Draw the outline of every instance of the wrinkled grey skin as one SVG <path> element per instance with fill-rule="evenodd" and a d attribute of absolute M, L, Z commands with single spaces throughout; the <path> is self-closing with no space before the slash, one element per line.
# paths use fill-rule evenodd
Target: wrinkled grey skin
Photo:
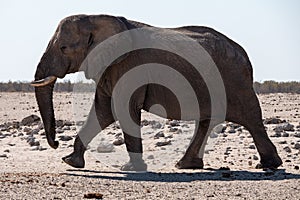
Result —
<path fill-rule="evenodd" d="M 211 56 L 218 68 L 223 79 L 227 98 L 227 105 L 226 120 L 240 124 L 247 128 L 251 134 L 261 158 L 260 165 L 266 168 L 278 168 L 282 163 L 275 147 L 268 137 L 262 122 L 262 115 L 258 100 L 252 87 L 253 81 L 252 66 L 246 53 L 239 45 L 220 33 L 210 28 L 197 26 L 188 26 L 168 30 L 180 32 L 198 41 L 201 45 Z M 111 107 L 112 89 L 122 75 L 135 66 L 147 63 L 159 63 L 172 66 L 189 80 L 198 98 L 201 115 L 200 119 L 195 119 L 198 125 L 195 130 L 196 135 L 183 157 L 177 164 L 176 168 L 203 168 L 203 160 L 197 156 L 207 133 L 210 121 L 210 102 L 208 90 L 202 78 L 191 68 L 187 62 L 170 53 L 151 49 L 146 49 L 130 53 L 111 65 L 105 72 L 96 89 L 94 107 L 98 118 L 90 116 L 86 125 L 80 130 L 81 134 L 88 134 L 95 136 L 98 130 L 88 125 L 97 119 L 102 130 L 115 121 Z M 62 78 L 67 74 L 77 72 L 85 57 L 96 45 L 115 34 L 131 29 L 150 26 L 142 23 L 126 20 L 126 18 L 103 15 L 78 15 L 69 17 L 61 21 L 58 27 L 38 65 L 35 76 L 35 80 L 39 80 L 49 76 L 54 76 Z M 167 118 L 174 119 L 180 119 L 179 105 L 174 94 L 164 87 L 154 84 L 149 84 L 138 89 L 131 98 L 130 112 L 134 121 L 139 125 L 141 117 L 141 109 L 148 111 L 153 104 L 161 104 L 167 112 Z M 55 140 L 55 122 L 52 98 L 54 82 L 46 86 L 35 88 L 36 97 L 43 121 L 48 142 L 51 147 L 57 148 L 58 144 Z M 130 158 L 129 162 L 122 167 L 123 170 L 146 170 L 147 167 L 140 154 L 134 153 L 142 153 L 142 144 L 141 139 L 124 132 L 125 143 Z M 74 152 L 63 158 L 65 162 L 74 167 L 80 168 L 84 167 L 84 160 L 85 144 L 77 137 L 74 144 Z M 166 94 L 163 98 L 161 94 Z"/>

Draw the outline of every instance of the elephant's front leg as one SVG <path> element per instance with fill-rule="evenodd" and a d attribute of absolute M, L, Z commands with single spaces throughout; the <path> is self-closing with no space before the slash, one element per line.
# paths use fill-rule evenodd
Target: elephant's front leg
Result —
<path fill-rule="evenodd" d="M 73 152 L 69 155 L 62 158 L 64 162 L 75 168 L 83 168 L 85 164 L 84 158 L 84 154 L 87 146 L 94 137 L 102 130 L 108 126 L 115 121 L 111 109 L 111 99 L 112 98 L 97 94 L 96 92 L 95 101 L 90 111 L 87 119 L 84 125 L 80 130 L 75 140 L 74 144 L 74 148 Z"/>

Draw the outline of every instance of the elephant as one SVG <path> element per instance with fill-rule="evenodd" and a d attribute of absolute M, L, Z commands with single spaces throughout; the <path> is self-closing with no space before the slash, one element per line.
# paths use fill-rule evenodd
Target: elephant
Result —
<path fill-rule="evenodd" d="M 193 114 L 193 110 L 188 110 L 186 117 L 181 116 L 180 102 L 172 90 L 155 82 L 142 85 L 133 92 L 131 96 L 128 109 L 133 122 L 139 126 L 141 119 L 141 110 L 150 111 L 153 105 L 161 105 L 165 110 L 164 118 L 173 119 L 195 120 L 196 124 L 194 136 L 183 157 L 177 162 L 176 167 L 180 169 L 200 169 L 204 168 L 203 159 L 199 155 L 209 133 L 215 125 L 224 121 L 233 122 L 244 126 L 251 134 L 260 156 L 259 166 L 263 168 L 278 168 L 282 163 L 275 146 L 268 137 L 262 121 L 262 114 L 258 99 L 253 88 L 253 69 L 247 54 L 241 46 L 221 33 L 209 27 L 197 26 L 187 26 L 175 28 L 161 28 L 115 16 L 105 15 L 76 15 L 65 18 L 60 22 L 37 67 L 34 79 L 31 84 L 35 87 L 35 94 L 45 130 L 48 143 L 52 148 L 58 148 L 58 141 L 55 141 L 55 119 L 53 105 L 53 88 L 57 78 L 64 78 L 66 74 L 78 72 L 88 56 L 99 44 L 116 35 L 128 31 L 143 28 L 147 28 L 153 32 L 160 31 L 161 37 L 169 37 L 167 33 L 176 33 L 190 38 L 200 44 L 210 57 L 216 66 L 224 85 L 225 98 L 222 106 L 226 107 L 224 119 L 215 119 L 212 115 L 212 102 L 209 89 L 206 83 L 207 77 L 212 78 L 209 74 L 199 74 L 195 68 L 191 67 L 191 63 L 177 55 L 160 49 L 146 48 L 133 50 L 124 54 L 109 64 L 99 79 L 93 77 L 93 73 L 85 72 L 86 77 L 94 79 L 97 83 L 94 103 L 85 125 L 81 129 L 75 139 L 73 153 L 63 158 L 64 162 L 76 168 L 81 168 L 85 166 L 84 154 L 86 150 L 86 146 L 100 130 L 102 130 L 117 120 L 119 120 L 122 128 L 127 125 L 114 116 L 116 111 L 112 102 L 117 99 L 122 102 L 114 93 L 114 89 L 123 75 L 138 66 L 150 63 L 157 63 L 170 66 L 188 80 L 195 93 L 201 113 L 197 118 Z M 129 156 L 129 161 L 120 168 L 127 171 L 143 171 L 148 168 L 142 156 L 143 148 L 140 129 L 136 129 L 134 135 L 123 129 L 124 140 Z M 136 40 L 134 34 L 129 42 Z M 192 53 L 196 49 L 190 49 Z M 84 142 L 81 137 L 85 137 Z"/>

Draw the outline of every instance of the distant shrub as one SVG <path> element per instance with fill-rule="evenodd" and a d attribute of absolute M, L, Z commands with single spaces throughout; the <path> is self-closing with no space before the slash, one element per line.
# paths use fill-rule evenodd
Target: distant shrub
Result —
<path fill-rule="evenodd" d="M 278 82 L 270 80 L 271 81 L 265 81 L 261 83 L 259 82 L 254 82 L 253 86 L 256 93 L 260 94 L 277 93 L 295 93 L 300 94 L 300 82 L 295 81 L 285 82 Z M 34 92 L 34 87 L 31 86 L 29 82 L 16 82 L 8 81 L 10 82 L 2 83 L 0 81 L 0 92 Z M 54 91 L 57 92 L 72 92 L 75 84 L 69 81 L 65 81 L 67 82 L 59 82 L 55 84 Z M 93 92 L 95 87 L 95 83 L 89 83 L 79 82 L 77 83 L 76 84 L 76 89 L 80 88 L 80 91 Z"/>
<path fill-rule="evenodd" d="M 263 83 L 255 82 L 254 83 L 254 88 L 255 92 L 259 94 L 276 93 L 293 93 L 300 94 L 300 82 L 295 81 L 285 82 L 278 82 L 270 80 L 271 81 L 264 81 Z"/>
<path fill-rule="evenodd" d="M 0 92 L 34 92 L 34 87 L 29 84 L 31 83 L 27 82 L 14 82 L 8 81 L 10 82 L 2 83 L 0 81 Z M 71 92 L 73 91 L 74 83 L 69 82 L 71 81 L 68 81 L 64 82 L 59 82 L 55 84 L 54 91 L 57 92 Z M 80 87 L 80 90 L 83 91 L 90 92 L 94 91 L 95 85 L 94 83 L 88 83 L 78 82 L 80 83 L 76 83 L 76 88 Z"/>

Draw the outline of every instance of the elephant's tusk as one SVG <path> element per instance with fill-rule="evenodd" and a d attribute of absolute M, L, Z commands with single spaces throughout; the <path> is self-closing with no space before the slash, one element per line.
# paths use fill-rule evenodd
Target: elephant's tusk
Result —
<path fill-rule="evenodd" d="M 35 87 L 40 87 L 48 85 L 56 80 L 58 78 L 55 76 L 49 76 L 45 78 L 40 80 L 34 81 L 33 80 L 30 84 Z"/>

